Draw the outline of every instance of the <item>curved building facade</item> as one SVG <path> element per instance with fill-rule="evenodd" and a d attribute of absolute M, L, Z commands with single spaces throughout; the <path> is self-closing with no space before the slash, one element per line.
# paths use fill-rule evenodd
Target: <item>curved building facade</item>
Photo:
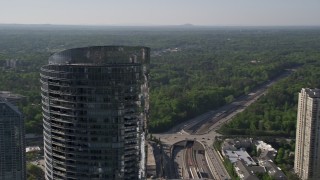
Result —
<path fill-rule="evenodd" d="M 143 47 L 109 46 L 96 46 L 66 50 L 52 55 L 49 59 L 49 64 L 41 68 L 41 88 L 43 115 L 45 168 L 45 176 L 47 180 L 66 179 L 144 179 L 145 175 L 145 140 L 149 106 L 148 85 L 150 52 L 149 48 Z"/>

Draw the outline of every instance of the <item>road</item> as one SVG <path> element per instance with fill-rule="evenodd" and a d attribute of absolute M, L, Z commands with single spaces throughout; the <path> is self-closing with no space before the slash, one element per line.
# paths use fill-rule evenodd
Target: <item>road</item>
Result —
<path fill-rule="evenodd" d="M 160 139 L 162 143 L 166 150 L 165 156 L 162 158 L 169 160 L 168 156 L 170 156 L 172 160 L 171 165 L 167 160 L 164 164 L 165 168 L 167 168 L 165 175 L 163 177 L 170 179 L 176 179 L 182 176 L 178 174 L 184 174 L 184 177 L 188 177 L 187 176 L 186 168 L 182 168 L 187 161 L 183 153 L 187 149 L 182 147 L 179 151 L 174 149 L 170 155 L 169 146 L 174 147 L 174 145 L 178 144 L 184 141 L 199 141 L 204 146 L 205 154 L 205 163 L 208 164 L 208 168 L 212 174 L 208 179 L 213 176 L 212 180 L 213 179 L 222 180 L 228 179 L 232 179 L 230 177 L 224 168 L 222 161 L 220 157 L 213 148 L 212 145 L 215 137 L 220 135 L 214 131 L 209 132 L 211 133 L 201 135 L 191 134 L 186 133 L 182 132 L 167 134 L 155 134 L 154 136 Z M 177 167 L 181 167 L 180 172 L 176 170 L 171 170 Z M 190 179 L 189 177 L 185 179 Z M 197 179 L 199 178 L 194 178 Z"/>
<path fill-rule="evenodd" d="M 175 144 L 185 140 L 200 141 L 204 145 L 206 154 L 206 161 L 213 177 L 218 180 L 223 179 L 231 179 L 224 167 L 222 162 L 223 160 L 219 152 L 215 151 L 212 147 L 213 142 L 216 136 L 220 136 L 215 130 L 219 129 L 223 124 L 229 121 L 237 114 L 245 110 L 245 108 L 253 103 L 263 95 L 267 92 L 268 88 L 278 81 L 286 77 L 291 74 L 293 70 L 288 70 L 276 78 L 262 85 L 251 92 L 247 95 L 241 96 L 231 103 L 224 106 L 216 110 L 213 110 L 178 125 L 169 130 L 168 132 L 159 134 L 153 134 L 156 138 L 160 139 L 162 143 L 166 146 L 171 147 Z M 171 173 L 166 176 L 174 178 L 178 177 L 179 173 Z M 181 163 L 186 163 L 182 162 L 176 166 L 182 167 Z M 180 159 L 180 161 L 188 161 L 185 159 Z M 167 154 L 167 155 L 172 157 L 172 154 Z M 180 172 L 181 174 L 186 173 L 184 172 Z"/>
<path fill-rule="evenodd" d="M 203 134 L 208 133 L 214 129 L 217 129 L 221 124 L 225 123 L 237 114 L 245 110 L 246 108 L 247 107 L 253 103 L 264 94 L 267 89 L 265 87 L 263 88 L 258 90 L 250 93 L 249 95 L 243 96 L 230 104 L 228 104 L 224 106 L 214 113 L 212 113 L 212 116 L 205 119 L 196 123 L 192 126 L 188 126 L 184 128 L 184 132 L 185 131 L 191 134 Z"/>
<path fill-rule="evenodd" d="M 173 151 L 174 166 L 174 170 L 176 173 L 176 178 L 183 179 L 213 179 L 213 177 L 205 156 L 205 149 L 203 145 L 199 142 L 197 141 L 182 141 L 174 146 Z"/>

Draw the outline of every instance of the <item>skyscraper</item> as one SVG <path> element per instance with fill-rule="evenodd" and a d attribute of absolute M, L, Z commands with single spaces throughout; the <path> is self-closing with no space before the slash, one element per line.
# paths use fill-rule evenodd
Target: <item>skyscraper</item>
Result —
<path fill-rule="evenodd" d="M 1 99 L 0 100 L 0 180 L 26 180 L 25 162 L 25 149 L 24 128 L 24 124 L 23 117 L 17 108 L 10 103 Z"/>
<path fill-rule="evenodd" d="M 320 89 L 313 89 L 303 88 L 299 94 L 298 105 L 297 121 L 296 140 L 295 157 L 294 166 L 294 170 L 302 180 L 313 179 L 320 179 L 320 145 L 319 147 L 320 139 Z"/>
<path fill-rule="evenodd" d="M 148 92 L 149 60 L 149 48 L 143 47 L 109 46 L 97 46 L 66 50 L 52 55 L 49 59 L 49 64 L 41 67 L 41 83 L 44 131 L 45 176 L 47 180 L 58 179 L 144 179 L 145 175 L 146 158 L 145 151 L 146 122 L 148 118 L 149 100 Z"/>

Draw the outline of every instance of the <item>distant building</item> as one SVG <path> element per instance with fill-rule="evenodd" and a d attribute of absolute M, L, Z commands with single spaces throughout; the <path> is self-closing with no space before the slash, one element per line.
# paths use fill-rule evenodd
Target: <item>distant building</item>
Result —
<path fill-rule="evenodd" d="M 0 99 L 0 180 L 26 180 L 25 159 L 25 149 L 24 128 L 24 124 L 23 117 L 21 113 L 18 109 L 9 102 Z"/>
<path fill-rule="evenodd" d="M 320 148 L 319 144 L 320 140 L 320 105 L 320 89 L 315 89 L 303 88 L 299 94 L 298 103 L 297 123 L 296 136 L 296 144 L 295 153 L 294 170 L 296 174 L 303 180 L 312 179 L 320 179 Z"/>
<path fill-rule="evenodd" d="M 95 46 L 82 48 L 70 49 L 52 55 L 49 59 L 49 64 L 41 67 L 41 88 L 44 129 L 45 178 L 49 180 L 64 179 L 72 180 L 81 179 L 103 180 L 118 179 L 145 179 L 146 163 L 146 125 L 148 117 L 149 101 L 149 71 L 150 49 L 145 47 L 109 46 Z"/>
<path fill-rule="evenodd" d="M 17 66 L 18 60 L 16 59 L 9 59 L 7 60 L 6 61 L 6 65 L 5 63 L 6 68 L 16 68 Z"/>

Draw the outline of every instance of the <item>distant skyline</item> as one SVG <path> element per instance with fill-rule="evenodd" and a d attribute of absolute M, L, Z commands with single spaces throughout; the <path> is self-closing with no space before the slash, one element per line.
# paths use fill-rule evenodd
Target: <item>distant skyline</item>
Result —
<path fill-rule="evenodd" d="M 210 26 L 320 26 L 320 1 L 318 0 L 252 0 L 167 0 L 152 1 L 144 0 L 118 0 L 116 1 L 96 0 L 15 0 L 5 1 L 1 1 L 0 12 L 0 24 L 50 24 L 73 25 L 141 25 L 147 26 L 158 25 L 175 25 L 188 24 Z"/>

